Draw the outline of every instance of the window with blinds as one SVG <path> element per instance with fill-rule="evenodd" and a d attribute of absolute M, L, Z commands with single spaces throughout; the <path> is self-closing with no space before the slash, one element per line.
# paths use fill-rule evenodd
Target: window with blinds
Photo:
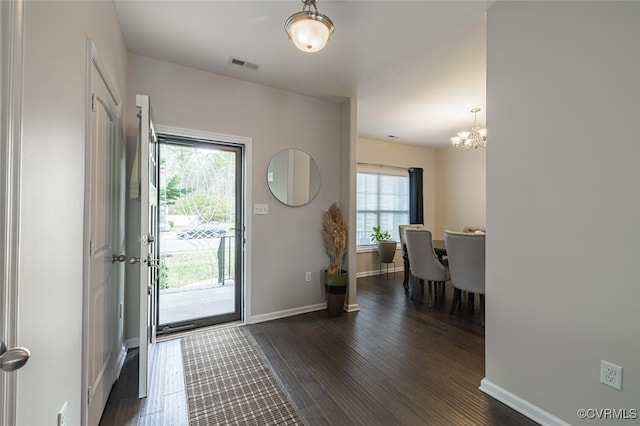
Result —
<path fill-rule="evenodd" d="M 381 225 L 381 230 L 390 232 L 394 240 L 399 241 L 398 225 L 409 223 L 409 179 L 407 175 L 402 176 L 394 174 L 363 172 L 357 172 L 357 191 L 356 246 L 372 245 L 370 235 L 374 226 Z"/>

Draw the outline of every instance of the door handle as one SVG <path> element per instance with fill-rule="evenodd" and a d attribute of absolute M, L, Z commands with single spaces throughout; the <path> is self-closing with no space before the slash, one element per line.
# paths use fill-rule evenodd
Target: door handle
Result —
<path fill-rule="evenodd" d="M 113 253 L 111 263 L 119 262 L 123 262 L 126 260 L 126 256 L 123 254 L 120 255 L 114 254 Z"/>
<path fill-rule="evenodd" d="M 150 267 L 158 267 L 160 263 L 153 259 L 152 255 L 150 254 L 149 254 L 146 261 L 144 262 Z M 127 261 L 128 263 L 134 265 L 132 264 L 140 263 L 140 258 L 138 257 L 129 257 Z"/>
<path fill-rule="evenodd" d="M 1 341 L 0 346 L 0 369 L 7 372 L 14 371 L 24 366 L 27 362 L 30 356 L 30 352 L 25 348 L 17 347 L 7 350 L 5 343 Z"/>
<path fill-rule="evenodd" d="M 159 267 L 159 261 L 155 259 L 153 255 L 150 253 L 148 253 L 147 258 L 147 263 L 148 267 Z"/>

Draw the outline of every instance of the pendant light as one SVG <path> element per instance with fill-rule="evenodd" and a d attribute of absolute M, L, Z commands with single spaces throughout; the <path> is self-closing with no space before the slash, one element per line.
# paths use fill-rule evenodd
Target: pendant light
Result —
<path fill-rule="evenodd" d="M 288 36 L 297 48 L 305 52 L 317 52 L 324 48 L 334 30 L 333 22 L 325 15 L 317 11 L 316 0 L 301 0 L 303 4 L 303 10 L 293 14 L 285 21 L 285 29 Z"/>

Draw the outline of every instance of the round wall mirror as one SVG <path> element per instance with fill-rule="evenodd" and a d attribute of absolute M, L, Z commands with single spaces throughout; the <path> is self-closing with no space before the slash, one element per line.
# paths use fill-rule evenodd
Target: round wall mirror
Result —
<path fill-rule="evenodd" d="M 274 197 L 284 204 L 290 206 L 301 206 L 310 202 L 318 193 L 320 186 L 320 176 L 318 167 L 314 159 L 304 151 L 292 148 L 281 151 L 274 155 L 269 164 L 267 174 L 267 180 L 270 190 Z"/>

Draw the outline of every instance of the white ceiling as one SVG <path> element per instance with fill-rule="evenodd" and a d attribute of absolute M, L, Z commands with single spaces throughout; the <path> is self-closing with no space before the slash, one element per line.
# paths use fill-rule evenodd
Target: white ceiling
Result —
<path fill-rule="evenodd" d="M 333 101 L 353 96 L 358 98 L 358 134 L 365 137 L 438 147 L 449 145 L 449 138 L 459 131 L 470 128 L 473 120 L 470 108 L 482 107 L 477 119 L 481 125 L 485 123 L 486 53 L 486 11 L 492 1 L 402 1 L 318 0 L 318 10 L 333 20 L 335 31 L 328 45 L 317 54 L 298 51 L 284 33 L 284 23 L 288 16 L 302 9 L 302 2 L 293 0 L 281 1 L 147 1 L 115 0 L 117 11 L 128 47 L 131 52 L 239 79 Z M 230 65 L 230 57 L 261 65 L 257 71 Z M 396 135 L 399 139 L 390 139 L 387 135 Z"/>

